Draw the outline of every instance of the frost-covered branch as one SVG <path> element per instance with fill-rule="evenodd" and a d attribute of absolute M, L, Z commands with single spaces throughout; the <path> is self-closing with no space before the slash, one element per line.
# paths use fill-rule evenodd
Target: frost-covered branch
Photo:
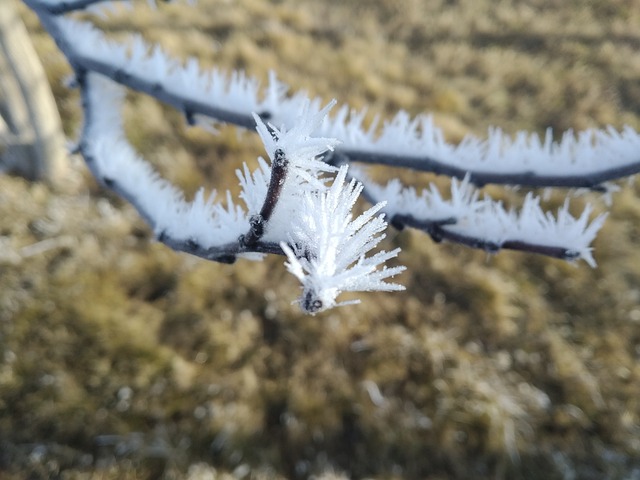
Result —
<path fill-rule="evenodd" d="M 549 128 L 542 140 L 536 133 L 520 132 L 512 138 L 495 128 L 490 130 L 486 139 L 482 140 L 472 136 L 465 137 L 459 145 L 452 145 L 445 141 L 442 132 L 434 126 L 430 117 L 421 117 L 411 120 L 402 112 L 391 122 L 385 126 L 380 136 L 368 135 L 352 145 L 347 145 L 340 151 L 351 161 L 407 168 L 439 174 L 467 181 L 478 186 L 489 184 L 517 185 L 527 187 L 557 187 L 586 188 L 599 191 L 606 191 L 606 182 L 630 176 L 640 172 L 640 134 L 627 126 L 620 132 L 610 127 L 603 130 L 592 129 L 576 133 L 571 131 L 565 132 L 560 141 L 553 141 L 553 133 Z"/>
<path fill-rule="evenodd" d="M 229 78 L 219 72 L 203 72 L 195 59 L 183 65 L 171 59 L 158 48 L 151 47 L 138 36 L 128 45 L 120 45 L 106 39 L 103 34 L 92 25 L 49 13 L 50 1 L 34 0 L 24 1 L 37 13 L 44 27 L 54 39 L 76 72 L 94 72 L 105 76 L 129 88 L 146 93 L 184 113 L 190 125 L 196 122 L 195 115 L 201 115 L 248 128 L 255 128 L 255 123 L 252 112 L 259 111 L 257 102 L 258 82 L 239 73 L 234 74 Z"/>
<path fill-rule="evenodd" d="M 489 130 L 486 140 L 469 135 L 456 145 L 447 142 L 442 131 L 434 125 L 430 115 L 413 118 L 402 112 L 378 129 L 376 121 L 369 129 L 363 126 L 364 113 L 343 106 L 335 117 L 326 119 L 317 135 L 337 138 L 342 142 L 339 151 L 350 161 L 387 165 L 431 172 L 469 181 L 478 186 L 492 183 L 538 187 L 570 187 L 603 190 L 605 182 L 633 175 L 640 171 L 640 135 L 629 127 L 619 132 L 612 129 L 566 132 L 559 141 L 554 141 L 551 129 L 541 138 L 536 134 L 521 131 L 512 138 L 496 128 Z M 195 122 L 195 115 L 201 115 L 251 129 L 255 126 L 253 112 L 277 125 L 291 127 L 301 103 L 307 98 L 303 92 L 286 96 L 288 88 L 272 77 L 265 96 L 260 98 L 258 81 L 235 71 L 230 77 L 216 71 L 204 73 L 196 60 L 192 59 L 183 64 L 172 59 L 159 48 L 148 45 L 138 35 L 128 44 L 120 44 L 110 41 L 92 25 L 59 17 L 54 21 L 49 17 L 46 27 L 75 68 L 98 72 L 128 87 L 148 94 L 184 113 L 189 123 Z M 43 17 L 51 11 L 54 0 L 24 0 Z M 85 1 L 68 2 L 63 12 L 69 11 L 76 2 L 80 8 Z M 319 109 L 320 101 L 314 100 L 313 106 Z"/>
<path fill-rule="evenodd" d="M 330 107 L 314 115 L 303 109 L 294 129 L 287 131 L 265 126 L 258 117 L 258 129 L 271 160 L 270 167 L 261 158 L 259 171 L 250 173 L 245 163 L 244 171 L 238 172 L 245 209 L 235 204 L 227 191 L 225 205 L 215 201 L 215 191 L 207 197 L 201 189 L 190 203 L 178 189 L 158 175 L 149 164 L 136 154 L 126 140 L 120 113 L 123 90 L 100 74 L 90 73 L 79 77 L 85 113 L 85 124 L 79 148 L 95 177 L 130 202 L 153 229 L 158 240 L 174 249 L 219 262 L 231 263 L 239 256 L 257 260 L 267 253 L 286 254 L 290 265 L 305 265 L 312 280 L 295 272 L 305 288 L 301 305 L 306 312 L 313 313 L 338 305 L 336 299 L 340 291 L 375 290 L 399 290 L 401 286 L 382 281 L 401 272 L 403 267 L 377 269 L 383 262 L 397 255 L 397 250 L 365 257 L 384 237 L 378 234 L 387 226 L 381 216 L 373 218 L 373 213 L 381 208 L 381 204 L 351 223 L 350 212 L 361 190 L 353 181 L 345 186 L 346 166 L 342 166 L 330 188 L 321 177 L 321 172 L 332 172 L 338 169 L 316 159 L 325 151 L 333 147 L 335 140 L 310 137 Z"/>
<path fill-rule="evenodd" d="M 90 73 L 80 77 L 85 115 L 85 124 L 79 149 L 96 179 L 131 203 L 152 228 L 158 240 L 177 250 L 193 254 L 211 260 L 233 262 L 237 255 L 249 255 L 253 253 L 282 253 L 278 243 L 254 242 L 250 249 L 238 240 L 249 229 L 250 223 L 246 213 L 234 204 L 228 193 L 226 208 L 215 202 L 215 192 L 207 196 L 202 188 L 191 202 L 187 202 L 180 191 L 169 182 L 161 178 L 148 163 L 137 155 L 127 141 L 122 125 L 120 110 L 124 91 L 116 85 L 98 74 Z"/>
<path fill-rule="evenodd" d="M 413 188 L 404 188 L 398 180 L 393 180 L 385 186 L 379 186 L 367 180 L 365 174 L 361 173 L 357 176 L 365 185 L 365 198 L 374 203 L 380 199 L 389 199 L 384 211 L 389 216 L 391 224 L 397 228 L 411 227 L 425 231 L 437 242 L 447 240 L 494 253 L 501 249 L 507 249 L 532 252 L 566 260 L 584 259 L 590 266 L 596 266 L 589 247 L 607 216 L 603 213 L 590 222 L 591 207 L 587 206 L 578 218 L 572 217 L 567 200 L 555 215 L 540 208 L 540 198 L 528 193 L 519 211 L 505 208 L 503 204 L 488 197 L 481 197 L 480 192 L 471 185 L 468 179 L 462 181 L 452 180 L 449 199 L 445 199 L 434 185 L 420 193 Z"/>
<path fill-rule="evenodd" d="M 24 0 L 37 14 L 72 66 L 82 93 L 85 123 L 79 148 L 96 178 L 130 202 L 152 227 L 157 238 L 171 248 L 220 262 L 232 262 L 239 256 L 257 259 L 268 253 L 287 255 L 286 267 L 300 280 L 303 292 L 299 302 L 303 310 L 311 314 L 341 304 L 337 299 L 341 291 L 398 290 L 403 287 L 387 281 L 405 268 L 384 266 L 399 250 L 369 254 L 384 237 L 384 213 L 397 228 L 411 227 L 425 231 L 436 241 L 448 240 L 493 253 L 504 248 L 538 253 L 567 260 L 582 259 L 595 266 L 590 246 L 606 215 L 590 220 L 591 208 L 587 207 L 577 219 L 570 215 L 567 203 L 554 215 L 542 209 L 539 197 L 528 194 L 518 212 L 480 194 L 476 187 L 491 183 L 536 187 L 575 187 L 606 191 L 606 182 L 640 172 L 640 135 L 631 128 L 567 132 L 556 142 L 550 130 L 542 138 L 522 131 L 511 138 L 494 127 L 484 140 L 469 136 L 457 145 L 450 144 L 428 115 L 411 118 L 402 111 L 389 122 L 364 123 L 365 113 L 342 105 L 332 117 L 327 106 L 303 93 L 292 93 L 271 74 L 267 88 L 261 91 L 258 81 L 238 72 L 203 71 L 196 60 L 177 61 L 135 35 L 126 43 L 114 43 L 92 25 L 63 15 L 101 2 L 97 0 Z M 135 153 L 127 141 L 118 107 L 122 100 L 122 91 L 118 84 L 147 94 L 181 111 L 191 125 L 203 117 L 258 131 L 269 159 L 259 159 L 259 168 L 253 172 L 245 165 L 237 171 L 244 207 L 236 204 L 227 192 L 224 204 L 200 190 L 191 201 Z M 419 193 L 393 179 L 383 187 L 368 180 L 364 170 L 351 166 L 354 162 L 400 167 L 452 176 L 450 195 L 443 195 L 433 186 Z M 375 205 L 358 217 L 351 214 L 359 194 Z"/>

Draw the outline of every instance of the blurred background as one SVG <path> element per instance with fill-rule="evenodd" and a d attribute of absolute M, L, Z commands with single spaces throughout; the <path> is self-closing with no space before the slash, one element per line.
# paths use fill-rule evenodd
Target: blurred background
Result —
<path fill-rule="evenodd" d="M 79 158 L 71 156 L 58 171 L 60 181 L 30 181 L 18 176 L 0 175 L 0 477 L 5 478 L 168 478 L 418 478 L 627 479 L 640 477 L 640 184 L 636 179 L 618 182 L 607 223 L 594 244 L 597 268 L 520 253 L 501 252 L 494 256 L 452 244 L 436 244 L 421 232 L 390 230 L 382 248 L 403 247 L 399 262 L 410 268 L 398 278 L 407 292 L 357 295 L 363 302 L 308 318 L 292 302 L 299 294 L 298 282 L 284 271 L 282 256 L 225 266 L 179 254 L 154 241 L 148 228 L 128 204 L 96 185 Z M 200 0 L 195 4 L 146 5 L 93 19 L 116 40 L 137 31 L 181 60 L 196 55 L 207 68 L 242 69 L 266 84 L 270 69 L 293 88 L 388 117 L 402 108 L 412 114 L 430 112 L 454 143 L 468 133 L 484 136 L 490 126 L 543 133 L 550 125 L 559 137 L 565 129 L 629 125 L 640 131 L 640 1 L 352 0 Z M 191 195 L 200 187 L 238 192 L 234 170 L 264 154 L 256 135 L 221 125 L 216 134 L 186 126 L 182 116 L 152 99 L 131 92 L 125 113 L 130 141 L 156 168 Z M 76 140 L 82 120 L 78 93 L 64 87 L 71 70 L 33 14 L 18 2 L 10 2 L 24 22 L 52 89 L 65 138 Z M 446 190 L 448 178 L 379 168 L 371 172 L 379 180 L 397 177 L 421 187 L 433 182 Z M 601 195 L 581 193 L 570 200 L 575 214 L 592 202 L 597 213 L 609 209 Z M 526 192 L 491 186 L 485 192 L 517 207 Z M 554 210 L 564 202 L 567 191 L 545 192 L 545 207 Z"/>

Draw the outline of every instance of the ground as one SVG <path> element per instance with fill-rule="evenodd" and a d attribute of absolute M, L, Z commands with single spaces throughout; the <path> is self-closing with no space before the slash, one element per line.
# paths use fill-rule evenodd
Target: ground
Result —
<path fill-rule="evenodd" d="M 640 188 L 638 180 L 618 182 L 607 222 L 594 245 L 598 268 L 506 251 L 493 256 L 456 245 L 436 244 L 421 232 L 389 232 L 384 248 L 403 247 L 399 261 L 410 268 L 397 279 L 408 288 L 404 293 L 361 294 L 362 303 L 308 318 L 291 302 L 299 293 L 296 280 L 285 272 L 282 257 L 224 266 L 176 253 L 156 242 L 133 208 L 95 184 L 78 158 L 71 158 L 65 185 L 54 187 L 0 176 L 0 471 L 2 478 L 192 478 L 478 478 L 568 479 L 633 478 L 640 474 Z M 144 1 L 134 13 L 117 14 L 99 23 L 117 39 L 137 30 L 180 58 L 197 55 L 205 65 L 228 71 L 237 67 L 266 82 L 269 69 L 294 88 L 389 117 L 401 108 L 413 114 L 431 112 L 453 142 L 468 133 L 483 136 L 492 124 L 511 132 L 629 125 L 640 130 L 640 0 L 576 1 L 409 0 L 403 1 L 200 0 L 195 4 L 162 5 L 154 13 Z M 221 126 L 217 135 L 187 127 L 179 115 L 148 98 L 132 94 L 127 112 L 130 138 L 136 148 L 190 195 L 201 185 L 237 191 L 234 169 L 262 154 L 256 135 Z M 70 139 L 76 137 L 81 119 L 78 96 L 63 85 L 70 70 L 31 12 L 20 8 L 48 74 Z M 570 200 L 576 213 L 589 201 L 598 213 L 608 208 L 602 196 L 586 193 Z M 425 186 L 429 180 L 446 187 L 447 179 L 377 169 L 375 176 L 399 175 Z M 524 193 L 488 186 L 489 194 L 517 205 Z M 554 192 L 544 204 L 555 209 L 567 192 Z"/>

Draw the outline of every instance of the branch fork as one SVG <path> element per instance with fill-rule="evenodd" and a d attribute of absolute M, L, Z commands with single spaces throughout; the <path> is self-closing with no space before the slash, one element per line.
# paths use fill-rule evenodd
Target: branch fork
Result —
<path fill-rule="evenodd" d="M 302 93 L 287 94 L 287 88 L 272 75 L 262 96 L 257 81 L 238 71 L 228 75 L 204 71 L 194 59 L 181 64 L 137 37 L 127 44 L 114 43 L 92 25 L 63 15 L 97 4 L 101 0 L 23 0 L 38 16 L 74 70 L 82 96 L 85 123 L 79 148 L 95 178 L 131 203 L 154 230 L 157 239 L 171 248 L 214 261 L 231 263 L 239 257 L 259 260 L 266 254 L 286 255 L 286 268 L 302 282 L 301 309 L 311 314 L 342 304 L 336 300 L 341 291 L 400 290 L 402 286 L 386 281 L 405 269 L 383 265 L 397 255 L 398 250 L 367 255 L 384 237 L 384 214 L 397 229 L 409 227 L 426 232 L 435 241 L 447 240 L 492 253 L 505 248 L 541 254 L 566 260 L 582 259 L 594 267 L 591 244 L 607 215 L 593 217 L 589 206 L 576 218 L 569 214 L 567 203 L 554 215 L 542 209 L 539 197 L 528 194 L 518 212 L 482 195 L 476 187 L 491 183 L 537 187 L 586 188 L 598 191 L 608 190 L 604 183 L 640 172 L 640 134 L 630 128 L 567 132 L 556 142 L 550 130 L 542 137 L 521 132 L 510 138 L 498 129 L 491 129 L 485 140 L 467 136 L 459 145 L 450 145 L 428 115 L 411 118 L 403 111 L 378 128 L 378 121 L 364 128 L 364 113 L 342 105 L 332 117 L 328 114 L 335 101 L 326 106 Z M 238 172 L 245 208 L 236 204 L 227 192 L 225 205 L 199 191 L 192 202 L 134 152 L 126 140 L 117 106 L 122 102 L 122 91 L 115 84 L 141 91 L 183 112 L 188 123 L 196 125 L 202 116 L 257 131 L 272 163 L 259 159 L 259 168 L 251 173 L 246 165 Z M 357 163 L 400 167 L 452 176 L 450 191 L 443 194 L 432 185 L 419 192 L 393 179 L 383 186 L 370 181 Z M 354 219 L 351 211 L 360 194 L 374 206 Z"/>

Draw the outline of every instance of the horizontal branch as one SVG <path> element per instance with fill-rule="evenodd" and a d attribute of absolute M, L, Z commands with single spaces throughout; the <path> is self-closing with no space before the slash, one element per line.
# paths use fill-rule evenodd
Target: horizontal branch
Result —
<path fill-rule="evenodd" d="M 466 178 L 470 183 L 480 187 L 490 184 L 513 185 L 534 188 L 561 187 L 570 188 L 584 188 L 604 193 L 608 190 L 604 184 L 611 181 L 631 176 L 640 173 L 640 152 L 638 156 L 639 162 L 619 166 L 588 173 L 582 173 L 559 175 L 546 175 L 532 171 L 503 173 L 496 171 L 486 171 L 472 170 L 460 167 L 427 157 L 420 157 L 416 155 L 403 155 L 380 152 L 371 152 L 346 148 L 338 149 L 349 161 L 403 168 L 432 173 L 462 180 Z"/>
<path fill-rule="evenodd" d="M 257 241 L 248 246 L 241 242 L 234 242 L 223 245 L 211 247 L 205 247 L 189 240 L 186 241 L 173 238 L 161 231 L 157 238 L 157 240 L 174 250 L 190 254 L 204 259 L 218 262 L 228 264 L 234 263 L 238 256 L 254 254 L 270 254 L 285 255 L 285 254 L 280 244 L 267 242 Z"/>
<path fill-rule="evenodd" d="M 391 225 L 400 229 L 407 227 L 415 228 L 428 233 L 436 243 L 445 240 L 493 253 L 503 249 L 508 249 L 540 254 L 565 260 L 583 259 L 591 266 L 595 265 L 590 246 L 607 215 L 601 215 L 589 222 L 590 207 L 588 205 L 578 219 L 570 216 L 566 202 L 555 217 L 539 207 L 539 198 L 529 194 L 519 212 L 505 209 L 502 204 L 489 198 L 480 198 L 479 193 L 467 181 L 459 182 L 454 180 L 451 187 L 451 198 L 446 201 L 434 187 L 419 194 L 412 188 L 403 188 L 397 179 L 382 187 L 368 180 L 363 172 L 357 171 L 353 176 L 364 184 L 363 195 L 371 202 L 386 200 L 387 204 L 383 211 L 389 216 Z"/>
<path fill-rule="evenodd" d="M 440 218 L 417 218 L 409 214 L 396 213 L 390 216 L 389 222 L 395 229 L 402 230 L 408 227 L 420 230 L 428 234 L 437 243 L 444 241 L 461 244 L 471 248 L 480 249 L 492 254 L 496 253 L 502 249 L 513 250 L 539 254 L 565 260 L 575 260 L 580 257 L 580 253 L 571 248 L 543 245 L 521 240 L 504 240 L 500 242 L 484 239 L 474 235 L 455 232 L 448 228 L 458 223 L 458 219 L 454 217 Z M 363 196 L 368 201 L 375 204 L 379 200 L 366 186 L 363 190 Z"/>
<path fill-rule="evenodd" d="M 491 183 L 540 187 L 569 187 L 606 191 L 604 183 L 640 172 L 640 134 L 628 127 L 619 132 L 613 129 L 567 132 L 556 142 L 550 130 L 542 137 L 521 131 L 511 138 L 498 129 L 489 130 L 486 140 L 467 135 L 457 146 L 446 142 L 442 131 L 426 116 L 411 118 L 402 111 L 378 130 L 375 124 L 365 129 L 363 124 L 364 114 L 342 106 L 334 117 L 325 120 L 315 135 L 336 138 L 342 143 L 335 149 L 350 162 L 373 163 L 441 174 L 460 179 L 467 178 L 470 183 L 480 186 Z M 191 124 L 197 114 L 253 130 L 256 124 L 251 112 L 256 112 L 274 125 L 292 128 L 307 96 L 301 93 L 286 97 L 287 88 L 272 77 L 263 99 L 258 96 L 258 81 L 236 72 L 230 77 L 215 72 L 202 72 L 196 60 L 190 60 L 183 65 L 171 59 L 158 48 L 152 48 L 136 36 L 130 45 L 120 45 L 110 41 L 92 25 L 65 18 L 51 18 L 40 0 L 25 0 L 39 15 L 44 25 L 77 71 L 94 71 L 128 87 L 145 93 L 183 112 Z M 313 108 L 320 109 L 321 102 L 316 99 L 312 103 Z"/>
<path fill-rule="evenodd" d="M 640 134 L 628 126 L 619 131 L 609 127 L 603 130 L 592 129 L 576 133 L 567 130 L 558 141 L 554 140 L 552 130 L 548 129 L 542 138 L 535 133 L 519 132 L 513 137 L 496 128 L 490 129 L 485 140 L 469 135 L 456 145 L 447 142 L 441 129 L 435 126 L 431 117 L 422 115 L 412 119 L 404 112 L 399 113 L 378 131 L 375 126 L 363 129 L 363 115 L 351 112 L 344 108 L 338 112 L 333 125 L 328 125 L 326 129 L 343 141 L 337 151 L 350 161 L 404 168 L 440 174 L 466 181 L 475 185 L 498 184 L 538 187 L 586 188 L 606 192 L 605 182 L 640 173 Z"/>
<path fill-rule="evenodd" d="M 507 249 L 539 254 L 565 260 L 576 260 L 581 256 L 579 252 L 569 248 L 545 245 L 519 240 L 505 240 L 498 242 L 484 239 L 468 234 L 457 233 L 446 227 L 450 225 L 454 225 L 458 222 L 454 218 L 441 221 L 433 220 L 417 219 L 411 215 L 395 214 L 389 222 L 397 228 L 410 227 L 424 231 L 437 243 L 447 241 L 464 245 L 471 248 L 480 249 L 492 254 L 496 253 L 502 249 Z"/>
<path fill-rule="evenodd" d="M 183 113 L 190 124 L 194 123 L 195 115 L 201 115 L 249 129 L 256 128 L 252 112 L 259 111 L 257 97 L 258 82 L 236 73 L 230 79 L 217 72 L 202 72 L 195 60 L 181 66 L 158 49 L 153 49 L 136 36 L 131 46 L 112 43 L 100 32 L 89 24 L 50 15 L 47 4 L 43 5 L 40 0 L 24 0 L 38 15 L 43 26 L 51 36 L 76 72 L 95 72 L 131 89 L 145 93 Z M 228 106 L 221 105 L 224 101 Z"/>

